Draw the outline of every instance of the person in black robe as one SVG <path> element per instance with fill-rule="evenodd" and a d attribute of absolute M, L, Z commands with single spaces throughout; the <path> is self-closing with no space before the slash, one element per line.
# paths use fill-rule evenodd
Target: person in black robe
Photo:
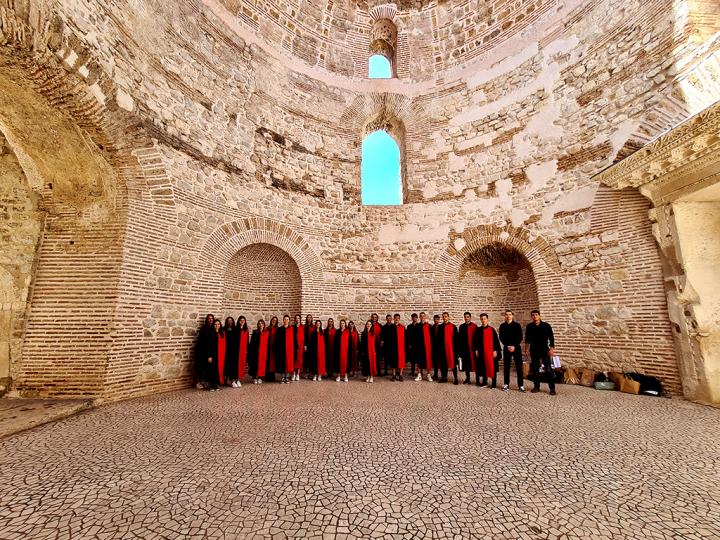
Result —
<path fill-rule="evenodd" d="M 459 352 L 461 359 L 462 369 L 465 373 L 465 379 L 463 384 L 470 384 L 471 371 L 475 371 L 477 378 L 478 368 L 476 365 L 476 359 L 474 351 L 474 345 L 475 333 L 477 326 L 472 320 L 472 314 L 469 312 L 464 312 L 464 322 L 459 327 Z"/>
<path fill-rule="evenodd" d="M 322 381 L 322 377 L 327 374 L 326 363 L 326 334 L 322 327 L 322 323 L 319 319 L 315 321 L 315 330 L 312 332 L 308 348 L 310 355 L 311 368 L 314 375 L 312 381 Z"/>
<path fill-rule="evenodd" d="M 253 379 L 254 384 L 262 384 L 270 359 L 270 354 L 269 331 L 264 320 L 260 319 L 257 323 L 257 327 L 253 332 L 250 338 L 249 349 L 249 368 L 250 374 Z"/>
<path fill-rule="evenodd" d="M 436 314 L 433 317 L 433 323 L 431 327 L 433 363 L 433 378 L 439 382 L 440 382 L 438 375 L 441 365 L 443 353 L 442 341 L 440 334 L 440 316 Z"/>
<path fill-rule="evenodd" d="M 277 335 L 279 322 L 277 316 L 272 316 L 267 330 L 270 332 L 270 360 L 267 367 L 264 379 L 267 382 L 275 382 L 276 378 L 276 373 L 278 368 L 275 356 L 275 343 Z"/>
<path fill-rule="evenodd" d="M 312 315 L 308 314 L 306 317 L 304 327 L 304 343 L 303 370 L 308 378 L 312 372 L 311 365 L 312 367 L 309 351 L 309 346 L 312 333 L 315 331 L 315 323 Z"/>
<path fill-rule="evenodd" d="M 511 364 L 514 360 L 517 376 L 517 384 L 520 392 L 525 392 L 523 370 L 523 358 L 521 346 L 523 338 L 523 331 L 522 326 L 518 322 L 514 320 L 514 313 L 510 310 L 506 310 L 505 315 L 505 321 L 499 327 L 499 338 L 503 347 L 503 364 L 504 378 L 503 391 L 509 390 Z"/>
<path fill-rule="evenodd" d="M 536 309 L 531 311 L 532 322 L 527 325 L 525 333 L 525 351 L 527 356 L 529 354 L 531 361 L 531 368 L 534 386 L 531 392 L 535 393 L 540 391 L 541 365 L 548 377 L 548 383 L 550 390 L 550 395 L 556 396 L 554 371 L 551 360 L 555 353 L 555 342 L 552 328 L 548 323 L 541 320 L 540 312 Z"/>
<path fill-rule="evenodd" d="M 358 352 L 362 366 L 362 371 L 366 378 L 366 383 L 374 383 L 374 378 L 377 374 L 377 346 L 379 342 L 376 332 L 376 328 L 371 319 L 366 322 L 365 327 L 360 337 L 359 348 Z"/>
<path fill-rule="evenodd" d="M 459 336 L 457 328 L 450 320 L 448 312 L 443 312 L 442 316 L 443 322 L 440 326 L 439 331 L 440 339 L 442 344 L 441 351 L 441 371 L 442 377 L 440 382 L 447 382 L 449 371 L 452 371 L 454 379 L 452 384 L 459 385 L 458 372 L 459 340 Z"/>
<path fill-rule="evenodd" d="M 420 323 L 419 322 L 419 317 L 417 313 L 413 313 L 411 316 L 411 323 L 406 326 L 406 345 L 408 360 L 411 367 L 411 377 L 415 378 L 416 372 L 416 366 L 419 366 L 419 357 L 416 348 L 417 335 L 419 330 Z"/>
<path fill-rule="evenodd" d="M 233 317 L 226 317 L 224 329 L 226 338 L 225 369 L 224 370 L 224 379 L 223 384 L 231 384 L 233 388 L 237 386 L 238 374 L 239 348 L 239 333 L 234 321 Z"/>
<path fill-rule="evenodd" d="M 412 336 L 412 353 L 418 366 L 418 372 L 415 381 L 422 381 L 424 370 L 427 374 L 427 378 L 428 382 L 432 382 L 433 378 L 431 374 L 433 367 L 433 351 L 432 328 L 427 320 L 427 316 L 425 312 L 421 312 L 417 326 L 414 330 Z"/>
<path fill-rule="evenodd" d="M 205 365 L 206 371 L 206 379 L 208 383 L 210 391 L 217 391 L 221 383 L 220 371 L 224 371 L 220 364 L 224 361 L 225 347 L 224 330 L 220 320 L 215 320 L 213 324 L 213 330 L 211 334 L 209 354 Z"/>
<path fill-rule="evenodd" d="M 383 376 L 387 376 L 391 361 L 393 345 L 392 344 L 392 336 L 396 331 L 392 315 L 387 313 L 386 318 L 386 323 L 382 326 L 380 336 L 380 347 L 383 371 Z M 380 366 L 378 366 L 378 371 L 380 374 Z"/>
<path fill-rule="evenodd" d="M 205 389 L 207 386 L 207 381 L 205 377 L 206 373 L 206 366 L 207 360 L 210 355 L 210 347 L 213 329 L 214 318 L 214 314 L 207 314 L 203 325 L 198 332 L 195 350 L 195 359 L 194 366 L 195 370 L 196 386 L 199 389 Z"/>
<path fill-rule="evenodd" d="M 477 327 L 475 332 L 474 347 L 477 360 L 476 384 L 480 386 L 480 375 L 482 375 L 482 385 L 492 389 L 496 388 L 498 366 L 498 362 L 501 354 L 501 347 L 498 335 L 495 329 L 488 324 L 489 316 L 485 313 L 480 314 L 480 326 Z M 488 377 L 493 382 L 488 386 Z"/>
<path fill-rule="evenodd" d="M 276 371 L 281 374 L 281 384 L 286 384 L 290 382 L 290 378 L 294 369 L 295 351 L 294 330 L 290 323 L 290 319 L 289 315 L 284 315 L 283 320 L 283 326 L 278 327 L 274 342 L 274 351 Z"/>

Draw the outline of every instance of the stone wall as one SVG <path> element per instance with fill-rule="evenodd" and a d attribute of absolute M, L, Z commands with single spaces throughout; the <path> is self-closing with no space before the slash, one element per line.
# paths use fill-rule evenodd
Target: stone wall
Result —
<path fill-rule="evenodd" d="M 268 325 L 272 316 L 277 316 L 281 325 L 283 316 L 287 314 L 292 318 L 301 312 L 302 305 L 301 276 L 297 265 L 290 255 L 281 249 L 269 244 L 258 243 L 250 245 L 240 250 L 230 259 L 223 284 L 224 298 L 222 313 L 226 316 L 231 316 L 237 321 L 239 316 L 243 315 L 250 321 L 256 322 L 262 317 Z"/>
<path fill-rule="evenodd" d="M 500 242 L 519 252 L 529 265 L 518 274 L 524 286 L 496 283 L 520 313 L 533 303 L 556 328 L 559 353 L 567 364 L 636 369 L 661 376 L 672 393 L 680 388 L 657 254 L 644 201 L 637 192 L 610 194 L 590 177 L 688 114 L 675 81 L 690 74 L 696 62 L 691 42 L 694 19 L 679 20 L 675 4 L 668 1 L 513 2 L 506 10 L 496 1 L 485 24 L 451 2 L 394 13 L 381 12 L 398 24 L 399 80 L 369 81 L 355 77 L 368 53 L 362 38 L 349 38 L 352 21 L 369 21 L 374 14 L 340 3 L 329 20 L 321 9 L 285 10 L 273 23 L 270 4 L 224 3 L 192 1 L 172 5 L 158 0 L 108 3 L 92 0 L 51 9 L 37 5 L 38 18 L 19 19 L 26 36 L 39 35 L 32 53 L 40 71 L 58 62 L 73 85 L 63 91 L 95 97 L 71 115 L 91 142 L 91 151 L 107 158 L 124 189 L 117 219 L 109 224 L 75 219 L 46 231 L 35 277 L 40 291 L 31 302 L 36 317 L 25 338 L 27 353 L 16 367 L 19 391 L 52 394 L 84 393 L 108 400 L 187 386 L 195 331 L 205 313 L 239 315 L 226 299 L 239 292 L 223 286 L 228 272 L 257 244 L 274 245 L 294 261 L 302 281 L 300 311 L 322 317 L 350 317 L 361 323 L 372 312 L 450 311 L 457 322 L 466 308 L 475 313 L 502 309 L 487 297 L 458 299 L 458 292 L 481 275 L 463 269 L 463 261 L 485 245 Z M 407 204 L 394 208 L 360 207 L 360 145 L 367 123 L 403 125 Z M 64 324 L 48 352 L 40 338 L 57 327 L 47 313 L 61 304 Z M 115 128 L 109 145 L 81 121 L 85 114 Z M 471 25 L 489 32 L 470 44 Z M 78 341 L 89 344 L 76 360 L 70 350 Z M 84 314 L 99 322 L 91 332 L 79 319 Z M 410 73 L 402 68 L 402 57 L 418 59 Z M 59 108 L 68 98 L 48 97 L 48 103 Z M 89 269 L 75 280 L 67 276 L 77 267 Z M 524 31 L 508 40 L 513 24 Z M 87 310 L 87 298 L 95 299 L 97 309 Z M 281 271 L 293 266 L 283 254 Z"/>

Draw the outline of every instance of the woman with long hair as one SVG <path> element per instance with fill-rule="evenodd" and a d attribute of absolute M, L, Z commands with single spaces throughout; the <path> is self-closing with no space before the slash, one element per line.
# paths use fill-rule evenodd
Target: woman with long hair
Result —
<path fill-rule="evenodd" d="M 322 376 L 326 375 L 326 340 L 325 331 L 323 331 L 321 319 L 315 322 L 315 330 L 311 335 L 309 351 L 310 349 L 310 357 L 314 374 L 313 381 L 322 381 Z"/>
<path fill-rule="evenodd" d="M 331 378 L 335 370 L 335 342 L 337 330 L 336 330 L 333 318 L 328 318 L 327 325 L 324 331 L 325 333 L 326 363 L 326 370 Z"/>
<path fill-rule="evenodd" d="M 352 320 L 348 322 L 348 329 L 350 333 L 349 369 L 350 373 L 350 377 L 354 377 L 356 372 L 359 371 L 359 358 L 358 354 L 359 340 L 359 334 L 355 324 Z"/>
<path fill-rule="evenodd" d="M 336 333 L 335 342 L 335 372 L 337 373 L 336 382 L 345 381 L 343 382 L 348 382 L 348 369 L 350 358 L 350 333 L 345 319 L 340 319 L 339 328 Z"/>
<path fill-rule="evenodd" d="M 274 382 L 275 380 L 276 365 L 275 342 L 279 324 L 278 317 L 274 315 L 270 320 L 269 328 L 268 329 L 270 333 L 270 351 L 269 353 L 270 357 L 265 376 L 265 380 L 268 382 Z"/>
<path fill-rule="evenodd" d="M 365 366 L 364 371 L 369 374 L 366 380 L 367 383 L 374 383 L 374 377 L 377 376 L 377 354 L 376 349 L 377 341 L 377 337 L 375 333 L 375 327 L 372 321 L 368 320 L 365 325 L 365 328 L 361 336 L 359 351 Z"/>
<path fill-rule="evenodd" d="M 207 376 L 207 367 L 208 359 L 211 355 L 212 335 L 213 331 L 214 315 L 209 313 L 205 318 L 204 323 L 198 333 L 195 351 L 195 366 L 196 387 L 199 389 L 207 389 L 208 385 Z"/>
<path fill-rule="evenodd" d="M 292 376 L 292 381 L 299 381 L 303 366 L 303 360 L 306 349 L 305 340 L 305 328 L 302 322 L 300 315 L 296 315 L 294 319 L 294 324 L 293 329 L 295 336 L 296 351 L 295 352 L 294 370 Z"/>
<path fill-rule="evenodd" d="M 249 353 L 249 330 L 246 318 L 242 315 L 238 318 L 238 322 L 236 329 L 238 348 L 236 378 L 231 385 L 236 388 L 241 388 L 241 381 L 245 378 Z"/>
<path fill-rule="evenodd" d="M 266 327 L 265 321 L 259 318 L 256 329 L 252 334 L 250 341 L 250 370 L 254 384 L 262 384 L 263 379 L 266 375 L 266 369 L 269 362 L 270 354 L 270 332 Z"/>
<path fill-rule="evenodd" d="M 239 348 L 238 332 L 233 317 L 227 316 L 224 327 L 226 348 L 225 357 L 225 365 L 224 374 L 221 378 L 221 384 L 231 384 L 232 387 L 236 387 Z"/>
<path fill-rule="evenodd" d="M 216 319 L 213 324 L 213 331 L 211 341 L 211 347 L 207 365 L 207 378 L 209 385 L 211 391 L 218 391 L 220 383 L 224 376 L 224 369 L 226 344 L 225 333 L 221 321 Z"/>

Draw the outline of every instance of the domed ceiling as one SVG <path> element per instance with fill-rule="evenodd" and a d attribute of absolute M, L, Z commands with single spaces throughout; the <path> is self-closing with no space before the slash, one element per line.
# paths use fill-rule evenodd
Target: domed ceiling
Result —
<path fill-rule="evenodd" d="M 312 65 L 316 65 L 342 75 L 357 77 L 366 77 L 371 25 L 375 19 L 384 18 L 392 20 L 398 28 L 397 75 L 401 79 L 422 80 L 431 78 L 441 71 L 461 65 L 478 57 L 535 23 L 542 17 L 567 6 L 559 0 L 517 0 L 512 2 L 479 0 L 453 1 L 401 0 L 395 4 L 372 1 L 342 0 L 335 2 L 321 2 L 314 0 L 286 1 L 212 0 L 221 2 L 225 8 L 241 25 L 275 46 Z"/>

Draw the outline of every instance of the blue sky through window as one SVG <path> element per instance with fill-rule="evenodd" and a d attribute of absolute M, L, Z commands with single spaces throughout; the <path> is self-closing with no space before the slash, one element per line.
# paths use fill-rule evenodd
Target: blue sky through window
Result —
<path fill-rule="evenodd" d="M 379 130 L 368 135 L 364 140 L 362 146 L 361 179 L 361 197 L 363 205 L 399 205 L 402 201 L 401 193 L 400 162 L 399 147 L 392 137 L 385 131 Z"/>
<path fill-rule="evenodd" d="M 388 59 L 384 55 L 375 54 L 370 57 L 369 62 L 369 78 L 373 79 L 384 78 L 392 78 L 392 72 L 391 65 Z"/>

